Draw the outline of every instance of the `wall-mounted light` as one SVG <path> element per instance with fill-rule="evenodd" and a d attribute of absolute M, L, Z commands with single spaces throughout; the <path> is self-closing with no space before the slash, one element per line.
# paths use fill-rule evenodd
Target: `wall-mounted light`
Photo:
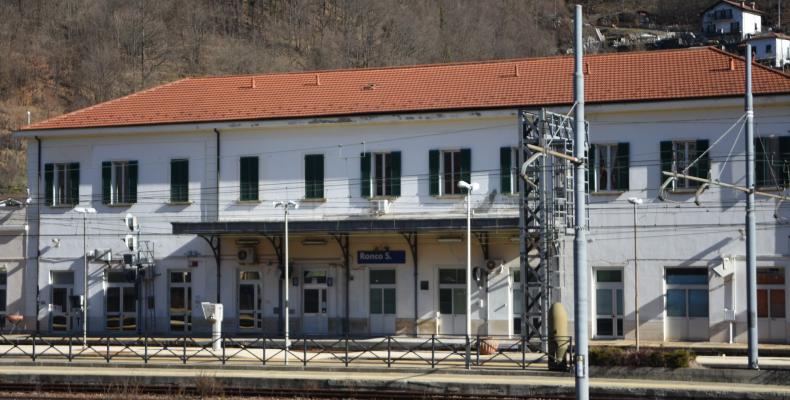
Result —
<path fill-rule="evenodd" d="M 313 246 L 326 245 L 327 242 L 326 239 L 316 238 L 307 238 L 302 241 L 302 245 L 309 246 Z"/>
<path fill-rule="evenodd" d="M 242 238 L 236 240 L 236 244 L 240 246 L 256 246 L 261 243 L 259 239 L 251 238 Z"/>
<path fill-rule="evenodd" d="M 459 236 L 442 236 L 437 238 L 437 242 L 442 243 L 460 243 L 463 239 Z"/>

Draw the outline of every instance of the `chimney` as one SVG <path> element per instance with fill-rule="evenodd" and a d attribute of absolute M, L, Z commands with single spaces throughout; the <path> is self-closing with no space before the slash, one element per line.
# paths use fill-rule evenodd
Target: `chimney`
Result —
<path fill-rule="evenodd" d="M 756 10 L 756 2 L 752 1 L 751 4 L 751 8 L 754 10 Z"/>
<path fill-rule="evenodd" d="M 584 66 L 584 73 L 585 75 L 589 75 L 590 73 L 590 67 L 589 63 L 585 63 Z"/>
<path fill-rule="evenodd" d="M 734 58 L 730 58 L 729 61 L 729 70 L 731 71 L 735 71 L 735 60 Z"/>
<path fill-rule="evenodd" d="M 256 78 L 252 77 L 251 78 L 250 88 L 256 89 L 254 88 L 256 88 L 256 84 L 255 79 Z"/>
<path fill-rule="evenodd" d="M 316 74 L 315 77 L 315 84 L 316 86 L 320 86 L 321 84 L 320 78 L 319 74 Z"/>
<path fill-rule="evenodd" d="M 517 63 L 515 66 L 514 64 L 514 76 L 516 77 L 520 77 L 519 65 L 518 67 Z"/>
<path fill-rule="evenodd" d="M 742 1 L 740 2 L 741 8 L 746 8 L 746 6 L 745 1 Z"/>

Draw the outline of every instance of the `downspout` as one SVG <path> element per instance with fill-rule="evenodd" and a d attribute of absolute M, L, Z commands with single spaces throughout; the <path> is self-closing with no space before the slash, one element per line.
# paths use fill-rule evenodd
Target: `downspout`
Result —
<path fill-rule="evenodd" d="M 220 217 L 220 160 L 221 156 L 220 139 L 220 131 L 216 128 L 214 129 L 216 140 L 216 179 L 215 192 L 216 208 L 215 221 L 219 223 Z M 221 303 L 221 235 L 217 234 L 217 244 L 215 253 L 216 269 L 216 299 L 217 303 Z"/>
<path fill-rule="evenodd" d="M 418 268 L 418 241 L 416 233 L 414 237 L 414 242 L 412 256 L 413 260 L 414 292 L 414 324 L 415 322 L 414 333 L 416 338 L 419 334 L 419 326 L 418 319 L 419 321 L 418 300 L 419 295 Z"/>
<path fill-rule="evenodd" d="M 40 284 L 39 280 L 40 272 L 40 239 L 41 215 L 40 211 L 42 198 L 40 189 L 41 189 L 40 180 L 41 182 L 42 145 L 41 140 L 38 136 L 34 136 L 37 142 L 37 166 L 36 205 L 36 259 L 35 276 L 36 288 L 35 305 L 34 309 L 35 313 L 36 326 L 35 330 L 36 334 L 40 333 L 39 305 L 40 295 Z M 27 254 L 25 254 L 25 260 L 27 260 Z"/>

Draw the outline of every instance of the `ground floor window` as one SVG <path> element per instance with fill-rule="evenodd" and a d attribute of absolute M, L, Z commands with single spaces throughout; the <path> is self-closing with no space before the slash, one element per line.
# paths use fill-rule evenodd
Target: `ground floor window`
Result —
<path fill-rule="evenodd" d="M 666 271 L 666 282 L 667 286 L 666 297 L 666 312 L 668 317 L 678 317 L 693 318 L 708 317 L 709 309 L 708 304 L 707 269 L 701 268 L 668 268 Z"/>
<path fill-rule="evenodd" d="M 370 286 L 369 291 L 370 295 L 369 299 L 370 305 L 369 309 L 371 314 L 396 314 L 396 272 L 394 269 L 380 270 L 371 269 L 369 275 L 369 282 Z"/>
<path fill-rule="evenodd" d="M 763 318 L 785 318 L 786 314 L 785 279 L 785 273 L 783 268 L 759 268 L 757 272 L 757 309 L 758 317 Z"/>
<path fill-rule="evenodd" d="M 462 315 L 466 313 L 466 271 L 463 269 L 439 269 L 439 310 L 441 314 L 454 315 Z"/>
<path fill-rule="evenodd" d="M 133 331 L 137 329 L 137 290 L 135 286 L 135 275 L 133 270 L 123 270 L 121 271 L 107 271 L 105 274 L 106 285 L 105 294 L 105 328 L 109 331 Z"/>
<path fill-rule="evenodd" d="M 192 323 L 191 316 L 192 293 L 191 280 L 191 272 L 185 271 L 170 271 L 169 276 L 169 310 L 170 330 L 176 332 L 191 332 Z"/>

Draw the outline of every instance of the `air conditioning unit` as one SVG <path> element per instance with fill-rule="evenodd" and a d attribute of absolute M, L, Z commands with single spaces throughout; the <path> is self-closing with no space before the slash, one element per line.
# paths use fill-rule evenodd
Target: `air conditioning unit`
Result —
<path fill-rule="evenodd" d="M 255 247 L 240 247 L 237 253 L 237 261 L 241 264 L 255 264 L 257 261 L 257 255 Z"/>
<path fill-rule="evenodd" d="M 390 210 L 391 203 L 388 199 L 385 199 L 381 200 L 375 200 L 373 204 L 373 211 L 375 215 L 381 215 L 388 214 Z"/>

